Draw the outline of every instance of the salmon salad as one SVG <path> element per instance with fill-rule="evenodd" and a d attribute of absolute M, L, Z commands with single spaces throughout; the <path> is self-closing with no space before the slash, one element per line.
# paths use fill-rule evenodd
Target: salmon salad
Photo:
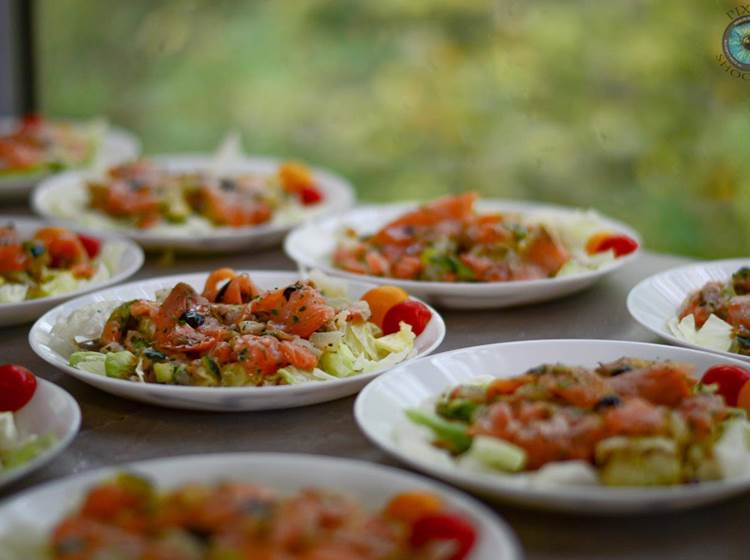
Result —
<path fill-rule="evenodd" d="M 115 274 L 124 245 L 110 242 L 103 243 L 95 237 L 76 233 L 61 227 L 41 227 L 28 237 L 22 236 L 12 222 L 0 226 L 0 305 L 53 296 L 67 293 L 108 280 Z"/>
<path fill-rule="evenodd" d="M 359 501 L 341 493 L 315 488 L 284 495 L 268 487 L 243 482 L 193 483 L 160 493 L 152 482 L 137 475 L 123 473 L 90 489 L 79 507 L 55 525 L 49 537 L 50 557 L 56 560 L 89 560 L 111 558 L 122 560 L 244 560 L 281 559 L 288 560 L 462 560 L 469 558 L 477 540 L 476 530 L 468 518 L 450 509 L 436 494 L 420 491 L 407 491 L 391 497 L 384 506 L 372 511 Z"/>
<path fill-rule="evenodd" d="M 361 234 L 352 228 L 343 231 L 332 255 L 332 262 L 335 267 L 351 273 L 408 280 L 438 282 L 501 282 L 544 279 L 589 271 L 636 251 L 639 245 L 635 239 L 607 229 L 604 223 L 590 215 L 581 215 L 566 221 L 558 218 L 528 216 L 511 213 L 482 213 L 475 208 L 479 196 L 475 192 L 442 198 L 402 214 L 371 234 Z"/>
<path fill-rule="evenodd" d="M 197 223 L 212 227 L 251 227 L 270 223 L 280 215 L 320 206 L 324 200 L 324 194 L 311 172 L 305 165 L 294 162 L 282 163 L 273 174 L 214 172 L 206 170 L 178 171 L 151 160 L 141 159 L 109 168 L 103 176 L 87 181 L 85 209 L 112 225 L 143 230 L 148 230 L 162 226 L 176 226 Z"/>
<path fill-rule="evenodd" d="M 37 173 L 51 173 L 88 164 L 94 157 L 98 148 L 102 134 L 99 125 L 88 126 L 47 120 L 38 115 L 29 115 L 20 121 L 16 127 L 0 137 L 0 177 L 18 174 Z"/>
<path fill-rule="evenodd" d="M 593 368 L 546 363 L 516 376 L 498 378 L 451 388 L 434 401 L 406 412 L 411 431 L 399 435 L 405 448 L 416 449 L 419 444 L 405 436 L 420 438 L 462 468 L 529 481 L 624 486 L 680 485 L 729 478 L 750 473 L 750 428 L 745 409 L 737 408 L 737 391 L 731 388 L 735 379 L 750 377 L 748 373 L 733 365 L 710 368 L 699 383 L 690 364 L 622 358 Z"/>
<path fill-rule="evenodd" d="M 750 356 L 750 267 L 740 267 L 727 281 L 710 281 L 699 289 L 689 294 L 678 309 L 677 315 L 668 321 L 668 327 L 673 334 L 683 340 L 709 349 L 735 353 L 745 356 Z"/>
<path fill-rule="evenodd" d="M 427 308 L 419 302 L 401 301 L 384 331 L 380 323 L 373 322 L 369 302 L 349 298 L 346 284 L 318 274 L 275 289 L 261 290 L 249 275 L 224 268 L 211 272 L 201 290 L 182 282 L 159 292 L 151 299 L 98 303 L 76 310 L 69 316 L 60 318 L 52 331 L 53 338 L 68 346 L 69 365 L 88 372 L 138 382 L 207 387 L 267 386 L 331 380 L 386 369 L 410 356 L 416 337 L 430 320 L 422 311 Z M 382 296 L 377 303 L 382 307 Z"/>

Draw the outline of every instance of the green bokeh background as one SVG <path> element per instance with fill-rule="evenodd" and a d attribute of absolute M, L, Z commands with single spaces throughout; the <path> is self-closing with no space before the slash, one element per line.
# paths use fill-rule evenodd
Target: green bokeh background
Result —
<path fill-rule="evenodd" d="M 428 197 L 472 189 L 488 196 L 532 199 L 599 209 L 640 229 L 650 249 L 714 258 L 749 254 L 750 228 L 750 82 L 731 77 L 717 61 L 731 3 L 709 0 L 206 0 L 38 0 L 38 27 L 42 107 L 47 114 L 78 117 L 101 115 L 140 134 L 148 153 L 213 149 L 229 129 L 241 130 L 247 152 L 295 157 L 336 170 L 354 181 L 361 200 L 378 201 Z"/>

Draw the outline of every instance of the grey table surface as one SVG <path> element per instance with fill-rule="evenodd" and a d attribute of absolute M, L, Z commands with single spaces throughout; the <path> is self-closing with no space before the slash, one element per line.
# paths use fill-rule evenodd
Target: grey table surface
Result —
<path fill-rule="evenodd" d="M 351 458 L 391 465 L 398 464 L 368 442 L 355 424 L 352 414 L 354 397 L 297 409 L 252 413 L 207 413 L 173 410 L 133 402 L 104 393 L 59 372 L 34 355 L 26 342 L 29 325 L 0 329 L 0 363 L 10 362 L 24 365 L 40 376 L 65 388 L 78 400 L 84 416 L 80 432 L 70 447 L 51 464 L 0 492 L 0 500 L 7 500 L 15 494 L 40 483 L 105 466 L 119 465 L 138 460 L 197 453 L 269 451 L 317 454 Z M 492 503 L 493 509 L 515 529 L 529 560 L 670 558 L 704 560 L 710 558 L 750 558 L 750 494 L 718 504 L 684 513 L 634 517 L 600 517 L 543 513 Z M 644 277 L 686 261 L 676 257 L 644 253 L 639 260 L 585 292 L 558 301 L 520 308 L 488 311 L 442 311 L 449 331 L 439 351 L 502 341 L 560 338 L 599 338 L 656 342 L 655 337 L 635 323 L 628 315 L 624 302 L 629 289 Z M 249 269 L 294 269 L 294 265 L 278 249 L 250 254 L 229 256 L 189 257 L 167 265 L 152 255 L 136 278 L 208 270 L 221 266 Z"/>

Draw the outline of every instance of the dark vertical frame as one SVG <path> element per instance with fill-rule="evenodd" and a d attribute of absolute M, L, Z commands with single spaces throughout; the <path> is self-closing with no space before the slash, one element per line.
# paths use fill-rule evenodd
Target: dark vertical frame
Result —
<path fill-rule="evenodd" d="M 18 87 L 21 114 L 37 113 L 38 108 L 35 50 L 34 37 L 34 18 L 36 0 L 15 0 L 16 8 L 17 41 L 17 57 L 18 65 L 17 69 Z"/>
<path fill-rule="evenodd" d="M 0 115 L 20 115 L 39 111 L 37 85 L 34 32 L 34 23 L 36 0 L 0 0 Z"/>

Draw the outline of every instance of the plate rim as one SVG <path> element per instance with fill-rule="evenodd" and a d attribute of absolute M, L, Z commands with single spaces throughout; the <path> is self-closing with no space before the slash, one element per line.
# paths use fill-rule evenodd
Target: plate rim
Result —
<path fill-rule="evenodd" d="M 64 437 L 56 440 L 52 445 L 44 450 L 30 461 L 17 468 L 11 470 L 4 474 L 0 472 L 0 488 L 5 488 L 44 466 L 68 448 L 79 432 L 82 420 L 82 414 L 77 400 L 67 391 L 55 383 L 39 376 L 35 375 L 38 384 L 44 387 L 46 391 L 51 391 L 61 396 L 71 408 L 73 415 L 73 423 L 66 427 Z"/>
<path fill-rule="evenodd" d="M 85 287 L 81 289 L 56 295 L 10 303 L 0 303 L 0 315 L 11 306 L 15 309 L 27 309 L 39 305 L 56 306 L 72 299 L 89 294 L 97 290 L 113 287 L 134 276 L 142 267 L 145 262 L 145 254 L 142 248 L 132 240 L 113 232 L 101 232 L 97 230 L 92 230 L 71 225 L 69 229 L 75 233 L 93 234 L 100 240 L 113 243 L 121 243 L 126 247 L 126 251 L 132 252 L 135 258 L 131 264 L 102 282 Z M 40 227 L 49 226 L 50 222 L 36 216 L 27 216 L 15 214 L 0 215 L 0 222 L 24 223 L 31 227 Z"/>
<path fill-rule="evenodd" d="M 81 370 L 57 361 L 58 354 L 44 344 L 41 339 L 43 323 L 50 323 L 55 315 L 62 312 L 61 307 L 69 305 L 73 308 L 81 307 L 81 300 L 100 293 L 102 289 L 65 302 L 49 310 L 34 323 L 29 331 L 28 341 L 34 353 L 45 362 L 70 376 L 92 385 L 86 380 L 90 379 L 117 387 L 142 387 L 156 393 L 175 396 L 198 396 L 202 394 L 225 396 L 285 395 L 305 392 L 315 387 L 324 387 L 339 386 L 361 382 L 368 383 L 386 371 L 372 372 L 315 383 L 306 383 L 295 385 L 284 385 L 261 387 L 207 387 L 170 385 L 154 383 L 138 383 L 131 381 L 103 376 Z M 436 340 L 417 356 L 403 361 L 413 361 L 427 356 L 434 352 L 443 343 L 447 330 L 444 319 L 435 309 L 413 296 L 409 296 L 428 307 L 433 314 L 431 319 L 436 319 L 437 335 Z M 106 291 L 134 287 L 139 284 L 152 282 L 183 281 L 187 277 L 205 276 L 211 273 L 205 271 L 162 276 L 133 281 L 115 286 L 110 286 Z M 260 275 L 283 275 L 299 279 L 299 272 L 268 269 L 241 269 L 236 272 Z M 369 283 L 359 282 L 364 285 Z"/>
<path fill-rule="evenodd" d="M 0 521 L 16 504 L 26 504 L 46 493 L 73 484 L 92 484 L 117 472 L 128 471 L 136 472 L 173 464 L 179 465 L 209 463 L 217 465 L 228 462 L 245 463 L 248 467 L 261 465 L 269 469 L 280 463 L 301 465 L 296 470 L 311 467 L 356 470 L 361 480 L 371 473 L 377 473 L 388 479 L 396 479 L 436 492 L 454 507 L 467 512 L 482 523 L 482 530 L 490 544 L 503 543 L 511 553 L 509 560 L 521 560 L 524 556 L 519 537 L 505 518 L 474 497 L 443 482 L 422 474 L 377 462 L 320 454 L 285 452 L 226 452 L 205 454 L 193 453 L 131 461 L 119 465 L 111 465 L 87 470 L 44 482 L 17 493 L 0 503 Z M 252 474 L 248 469 L 248 476 L 242 479 L 252 483 Z M 343 493 L 354 493 L 355 489 L 343 489 Z M 212 475 L 209 480 L 219 480 L 218 475 Z M 145 476 L 155 476 L 145 471 Z M 283 489 L 277 489 L 283 495 Z"/>
<path fill-rule="evenodd" d="M 153 233 L 147 230 L 125 227 L 107 227 L 107 231 L 115 232 L 141 243 L 161 244 L 165 242 L 194 241 L 235 241 L 239 238 L 254 238 L 266 235 L 283 234 L 317 217 L 306 217 L 296 223 L 266 223 L 253 226 L 231 227 L 215 227 L 196 236 L 195 232 L 186 232 L 178 234 Z M 323 206 L 320 217 L 345 212 L 356 204 L 356 191 L 352 182 L 342 175 L 330 169 L 311 165 L 309 169 L 324 181 L 324 189 L 330 189 L 335 197 Z M 55 190 L 62 189 L 68 181 L 82 182 L 87 174 L 87 170 L 70 170 L 43 179 L 32 192 L 31 205 L 35 213 L 50 221 L 64 224 L 70 223 L 71 219 L 58 216 L 48 211 L 45 201 Z M 167 164 L 186 165 L 197 163 L 197 168 L 211 163 L 211 154 L 196 152 L 175 152 L 142 156 L 150 160 Z M 277 156 L 268 156 L 257 154 L 244 154 L 239 167 L 251 167 L 261 165 L 278 165 L 287 160 Z"/>
<path fill-rule="evenodd" d="M 679 338 L 668 331 L 666 324 L 670 317 L 665 318 L 664 325 L 659 328 L 654 327 L 647 323 L 642 314 L 636 306 L 636 298 L 643 296 L 654 282 L 661 278 L 667 278 L 678 273 L 683 273 L 689 270 L 705 268 L 707 266 L 714 266 L 718 267 L 734 265 L 750 265 L 750 257 L 746 258 L 736 258 L 696 261 L 657 272 L 643 279 L 630 289 L 626 298 L 626 306 L 631 318 L 648 331 L 673 344 L 686 348 L 709 353 L 741 361 L 750 361 L 750 356 L 743 356 L 739 354 L 706 348 Z"/>
<path fill-rule="evenodd" d="M 378 211 L 405 211 L 425 202 L 421 201 L 409 201 L 380 204 L 367 204 L 359 205 L 335 216 L 328 216 L 315 218 L 292 229 L 284 241 L 283 248 L 286 255 L 300 266 L 310 269 L 317 268 L 328 274 L 339 277 L 355 279 L 360 278 L 369 282 L 381 284 L 390 283 L 414 290 L 420 290 L 437 295 L 459 295 L 468 298 L 478 298 L 489 297 L 503 291 L 513 291 L 546 286 L 563 286 L 580 282 L 592 281 L 610 273 L 636 260 L 643 252 L 643 240 L 638 231 L 626 224 L 596 211 L 603 222 L 632 237 L 638 242 L 639 247 L 633 252 L 604 265 L 598 269 L 557 278 L 487 282 L 447 282 L 404 280 L 395 278 L 356 274 L 339 269 L 327 262 L 317 262 L 296 248 L 294 242 L 314 228 L 328 227 L 335 221 L 353 220 L 356 213 Z M 484 205 L 517 206 L 527 209 L 522 211 L 584 212 L 588 209 L 509 198 L 480 198 L 477 203 L 480 207 Z"/>
<path fill-rule="evenodd" d="M 659 504 L 674 497 L 697 498 L 723 490 L 733 493 L 750 490 L 750 474 L 740 477 L 717 481 L 706 481 L 699 484 L 651 487 L 608 487 L 599 485 L 585 486 L 548 485 L 542 486 L 521 486 L 511 483 L 504 483 L 501 478 L 494 478 L 488 474 L 473 480 L 469 478 L 480 476 L 457 468 L 412 458 L 404 452 L 394 443 L 393 438 L 381 437 L 368 427 L 369 423 L 364 419 L 366 403 L 369 397 L 388 376 L 409 375 L 399 365 L 363 388 L 354 402 L 354 417 L 359 429 L 371 443 L 396 460 L 420 471 L 465 488 L 470 488 L 498 499 L 537 504 L 525 507 L 536 509 L 543 508 L 563 512 L 570 511 L 569 502 L 575 501 L 584 505 L 587 511 L 599 514 L 635 514 L 643 511 L 632 508 L 639 504 Z M 654 343 L 625 340 L 595 339 L 534 339 L 517 341 L 500 342 L 455 349 L 422 358 L 418 361 L 425 361 L 463 352 L 511 346 L 531 346 L 539 344 L 613 344 L 625 347 L 636 346 L 712 356 L 716 355 L 709 352 Z M 566 501 L 561 505 L 553 503 L 539 506 L 539 500 Z M 582 496 L 581 490 L 596 489 L 590 494 Z M 741 360 L 731 359 L 737 365 L 744 365 Z M 610 503 L 614 499 L 618 501 Z"/>

